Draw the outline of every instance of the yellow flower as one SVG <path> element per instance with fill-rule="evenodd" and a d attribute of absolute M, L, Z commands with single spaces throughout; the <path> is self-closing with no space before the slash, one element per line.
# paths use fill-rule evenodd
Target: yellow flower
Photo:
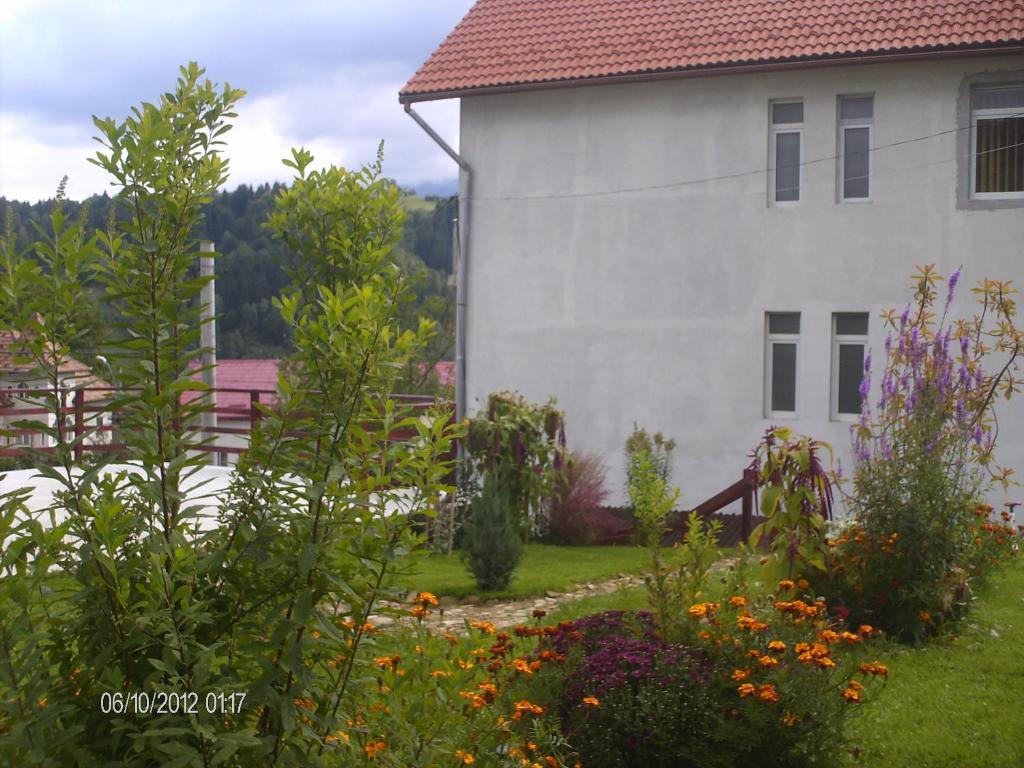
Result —
<path fill-rule="evenodd" d="M 475 761 L 474 757 L 470 753 L 460 750 L 456 750 L 455 757 L 464 765 L 472 765 Z"/>
<path fill-rule="evenodd" d="M 780 640 L 774 640 L 768 643 L 767 648 L 772 651 L 779 652 L 783 652 L 786 650 L 786 646 L 784 642 Z"/>
<path fill-rule="evenodd" d="M 798 720 L 798 716 L 792 713 L 788 710 L 783 712 L 782 720 L 783 724 L 788 727 L 792 727 Z"/>
<path fill-rule="evenodd" d="M 756 694 L 757 690 L 756 686 L 751 683 L 745 683 L 738 686 L 737 690 L 741 697 L 745 698 L 745 697 Z"/>
<path fill-rule="evenodd" d="M 582 699 L 582 701 L 585 705 L 593 707 L 600 707 L 600 701 L 596 697 L 592 696 L 587 696 Z"/>
<path fill-rule="evenodd" d="M 762 667 L 767 668 L 778 666 L 779 662 L 776 658 L 770 656 L 764 655 L 759 658 L 759 663 Z"/>
<path fill-rule="evenodd" d="M 452 676 L 452 672 L 444 670 L 435 670 L 430 672 L 430 677 L 435 678 L 446 678 Z"/>
<path fill-rule="evenodd" d="M 734 669 L 731 675 L 732 680 L 739 682 L 745 680 L 750 676 L 751 670 L 744 668 L 742 669 Z"/>
<path fill-rule="evenodd" d="M 527 700 L 522 700 L 515 703 L 515 710 L 512 716 L 512 720 L 521 720 L 524 714 L 534 715 L 538 716 L 544 714 L 544 708 L 538 705 L 534 705 Z"/>
<path fill-rule="evenodd" d="M 438 606 L 439 602 L 437 598 L 433 593 L 422 591 L 415 596 L 413 602 L 424 607 L 431 606 Z"/>
<path fill-rule="evenodd" d="M 845 698 L 848 702 L 853 703 L 860 703 L 860 692 L 852 687 L 847 687 L 842 693 L 843 698 Z"/>

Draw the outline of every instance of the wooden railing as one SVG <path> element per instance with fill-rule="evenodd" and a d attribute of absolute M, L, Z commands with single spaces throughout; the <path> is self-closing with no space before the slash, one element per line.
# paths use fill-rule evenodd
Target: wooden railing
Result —
<path fill-rule="evenodd" d="M 74 443 L 75 460 L 81 460 L 86 452 L 119 452 L 125 449 L 125 444 L 114 440 L 121 426 L 115 422 L 118 411 L 106 401 L 125 391 L 109 387 L 83 387 L 56 391 L 62 402 L 56 428 L 62 436 L 68 435 Z M 195 398 L 219 394 L 241 394 L 247 397 L 247 405 L 214 406 L 205 410 L 218 416 L 218 426 L 196 425 L 194 432 L 213 436 L 212 440 L 195 445 L 192 449 L 203 452 L 239 455 L 248 451 L 247 446 L 231 445 L 216 441 L 218 436 L 237 436 L 246 439 L 256 423 L 263 417 L 265 409 L 273 407 L 278 394 L 273 390 L 216 387 L 212 389 L 195 389 Z M 12 422 L 31 420 L 44 421 L 53 415 L 53 409 L 37 404 L 42 399 L 55 396 L 53 389 L 26 389 L 0 388 L 0 427 L 8 437 L 31 436 L 47 437 L 39 429 L 23 429 L 9 426 Z M 26 447 L 16 443 L 0 447 L 0 457 L 31 455 L 40 451 L 51 452 L 55 449 L 47 445 Z M 414 409 L 425 409 L 436 404 L 433 398 L 414 395 L 391 395 L 392 399 Z M 86 420 L 109 413 L 109 423 L 89 425 Z M 389 435 L 389 440 L 405 439 L 410 436 L 398 430 Z M 222 419 L 242 423 L 226 427 L 220 423 Z M 90 404 L 88 393 L 99 394 Z"/>
<path fill-rule="evenodd" d="M 742 502 L 741 511 L 741 541 L 748 544 L 752 528 L 754 497 L 758 485 L 757 478 L 757 472 L 753 469 L 748 468 L 743 471 L 741 479 L 703 502 L 694 509 L 701 517 L 707 517 L 719 511 L 725 507 L 739 500 Z"/>

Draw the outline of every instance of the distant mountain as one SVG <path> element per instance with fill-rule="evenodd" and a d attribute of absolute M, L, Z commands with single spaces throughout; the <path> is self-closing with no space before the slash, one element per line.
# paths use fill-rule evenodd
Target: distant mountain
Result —
<path fill-rule="evenodd" d="M 458 182 L 456 178 L 451 180 L 439 182 L 428 182 L 412 185 L 418 195 L 425 197 L 429 196 L 444 197 L 449 197 L 458 194 Z"/>

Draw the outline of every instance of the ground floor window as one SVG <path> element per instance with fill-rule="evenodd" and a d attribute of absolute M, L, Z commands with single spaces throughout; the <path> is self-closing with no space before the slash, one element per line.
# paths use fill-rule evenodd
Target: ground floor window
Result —
<path fill-rule="evenodd" d="M 766 314 L 765 391 L 765 417 L 786 416 L 795 416 L 797 409 L 797 373 L 800 326 L 800 313 L 790 312 L 775 312 Z"/>
<path fill-rule="evenodd" d="M 832 320 L 832 348 L 831 417 L 840 421 L 854 418 L 861 413 L 862 397 L 859 390 L 864 377 L 864 365 L 867 346 L 869 315 L 865 313 L 834 313 Z"/>

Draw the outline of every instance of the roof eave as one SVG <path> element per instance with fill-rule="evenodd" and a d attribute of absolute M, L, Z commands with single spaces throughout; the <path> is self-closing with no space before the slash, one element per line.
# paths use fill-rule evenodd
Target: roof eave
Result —
<path fill-rule="evenodd" d="M 951 48 L 940 48 L 860 54 L 839 54 L 828 56 L 806 57 L 773 62 L 756 62 L 706 66 L 623 74 L 451 89 L 427 92 L 399 93 L 399 102 L 406 105 L 419 102 L 457 98 L 576 87 L 738 74 L 819 67 L 860 65 L 939 58 L 1024 53 L 1024 41 L 1011 41 L 1006 43 L 994 44 L 989 43 Z"/>

